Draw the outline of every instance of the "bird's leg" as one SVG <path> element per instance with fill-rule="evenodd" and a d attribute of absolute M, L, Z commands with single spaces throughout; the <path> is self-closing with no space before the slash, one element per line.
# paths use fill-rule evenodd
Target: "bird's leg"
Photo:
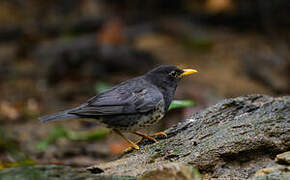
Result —
<path fill-rule="evenodd" d="M 114 129 L 115 132 L 119 135 L 128 143 L 134 148 L 137 150 L 139 150 L 140 149 L 138 145 L 137 145 L 133 142 L 128 139 L 118 130 Z"/>
<path fill-rule="evenodd" d="M 157 140 L 149 135 L 146 135 L 141 133 L 137 131 L 133 133 L 135 134 L 142 137 L 143 138 L 145 138 L 155 142 L 157 142 Z M 139 143 L 142 139 L 139 141 L 138 141 Z"/>
<path fill-rule="evenodd" d="M 166 137 L 167 139 L 167 134 L 166 134 L 163 132 L 159 132 L 154 134 L 148 135 L 143 134 L 137 131 L 133 133 L 135 134 L 142 137 L 143 138 L 145 138 L 155 142 L 157 142 L 157 140 L 153 137 L 157 136 L 162 135 Z M 143 139 L 139 140 L 138 142 L 135 143 L 137 144 Z"/>
<path fill-rule="evenodd" d="M 136 142 L 133 144 L 137 144 L 143 140 L 143 138 L 145 138 L 155 142 L 156 142 L 158 141 L 154 138 L 147 135 L 141 133 L 137 131 L 132 133 L 136 135 L 143 137 Z M 124 152 L 127 152 L 131 150 L 133 148 L 131 147 L 127 148 Z"/>
<path fill-rule="evenodd" d="M 153 137 L 161 135 L 165 136 L 167 139 L 167 134 L 163 132 L 153 133 L 155 134 L 147 135 L 143 134 L 137 131 L 132 133 L 136 135 L 143 137 L 136 142 L 133 144 L 137 144 L 143 140 L 143 138 L 148 139 L 152 141 L 156 142 L 158 141 L 154 138 Z M 127 148 L 124 152 L 128 152 L 129 151 L 133 148 L 131 147 Z"/>
<path fill-rule="evenodd" d="M 155 133 L 147 136 L 153 137 L 161 135 L 165 136 L 167 139 L 167 134 L 163 132 L 159 132 Z"/>

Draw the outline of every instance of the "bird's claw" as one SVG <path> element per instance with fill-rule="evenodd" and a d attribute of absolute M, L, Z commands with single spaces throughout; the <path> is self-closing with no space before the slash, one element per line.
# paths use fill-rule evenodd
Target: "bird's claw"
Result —
<path fill-rule="evenodd" d="M 154 134 L 148 135 L 143 134 L 139 132 L 134 132 L 134 134 L 135 134 L 142 137 L 142 139 L 137 142 L 136 144 L 140 142 L 143 138 L 151 140 L 151 141 L 156 142 L 158 141 L 153 137 L 155 137 L 161 135 L 165 136 L 167 139 L 167 134 L 163 132 L 159 132 Z"/>
<path fill-rule="evenodd" d="M 163 132 L 160 132 L 148 135 L 143 134 L 139 132 L 135 132 L 134 134 L 135 134 L 142 137 L 142 138 L 138 140 L 138 141 L 134 143 L 130 143 L 131 146 L 125 149 L 124 152 L 125 153 L 131 151 L 134 147 L 134 149 L 138 150 L 140 149 L 138 145 L 137 144 L 141 142 L 144 138 L 147 139 L 151 140 L 152 141 L 157 142 L 157 140 L 153 137 L 159 136 L 161 135 L 166 137 L 167 139 L 167 134 Z"/>
<path fill-rule="evenodd" d="M 167 138 L 168 137 L 166 133 L 162 132 L 157 132 L 159 133 L 155 133 L 147 136 L 153 137 L 161 135 L 166 137 Z"/>

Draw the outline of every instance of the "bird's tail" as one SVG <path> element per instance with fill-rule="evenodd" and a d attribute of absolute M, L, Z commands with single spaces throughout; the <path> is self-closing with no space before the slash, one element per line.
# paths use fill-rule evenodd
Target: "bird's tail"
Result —
<path fill-rule="evenodd" d="M 83 104 L 75 108 L 67 110 L 53 114 L 43 116 L 38 118 L 40 121 L 44 123 L 45 122 L 59 120 L 63 119 L 62 120 L 68 119 L 77 118 L 80 116 L 73 114 L 69 114 L 75 110 L 79 109 L 87 105 L 87 103 L 86 103 L 84 104 Z"/>
<path fill-rule="evenodd" d="M 45 122 L 58 120 L 63 119 L 63 120 L 66 119 L 77 118 L 78 116 L 73 114 L 69 114 L 65 111 L 64 111 L 62 112 L 61 112 L 53 114 L 43 116 L 39 118 L 40 121 L 44 123 Z"/>

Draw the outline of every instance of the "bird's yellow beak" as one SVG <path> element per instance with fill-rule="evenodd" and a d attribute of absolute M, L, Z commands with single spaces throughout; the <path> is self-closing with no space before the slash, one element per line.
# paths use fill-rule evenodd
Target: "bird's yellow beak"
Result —
<path fill-rule="evenodd" d="M 196 73 L 199 71 L 192 69 L 183 69 L 184 72 L 179 76 L 181 77 L 185 76 Z"/>

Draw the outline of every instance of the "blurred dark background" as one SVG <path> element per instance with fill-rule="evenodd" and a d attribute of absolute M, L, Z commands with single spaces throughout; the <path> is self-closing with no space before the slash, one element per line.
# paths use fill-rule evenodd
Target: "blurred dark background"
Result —
<path fill-rule="evenodd" d="M 161 64 L 172 64 L 182 68 L 193 68 L 199 70 L 198 74 L 188 77 L 181 82 L 174 99 L 195 101 L 196 106 L 171 110 L 164 119 L 154 128 L 143 132 L 154 132 L 166 129 L 184 119 L 189 118 L 191 114 L 217 102 L 221 99 L 254 93 L 260 93 L 276 96 L 289 94 L 290 90 L 289 78 L 290 74 L 290 2 L 286 0 L 186 0 L 150 0 L 144 1 L 126 0 L 0 0 L 0 168 L 24 164 L 33 164 L 52 163 L 85 166 L 113 159 L 117 157 L 127 145 L 122 139 L 92 122 L 85 122 L 76 120 L 55 122 L 43 125 L 36 119 L 41 115 L 51 113 L 72 107 L 83 102 L 92 96 L 120 82 L 141 74 Z M 129 136 L 132 140 L 137 137 Z"/>

